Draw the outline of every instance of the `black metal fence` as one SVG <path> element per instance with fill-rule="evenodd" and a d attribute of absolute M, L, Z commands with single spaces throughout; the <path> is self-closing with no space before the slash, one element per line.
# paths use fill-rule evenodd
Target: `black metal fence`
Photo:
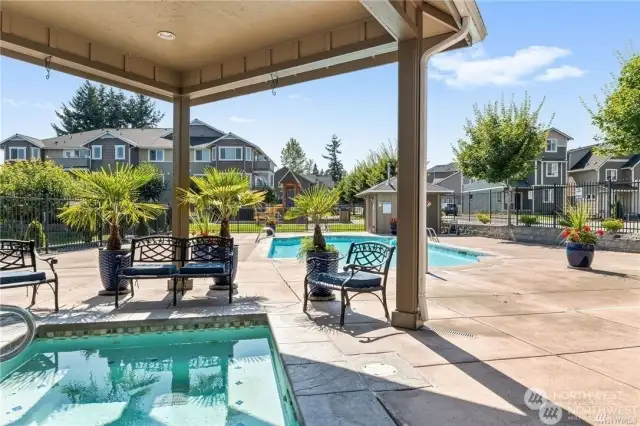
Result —
<path fill-rule="evenodd" d="M 79 231 L 71 228 L 62 222 L 58 216 L 62 207 L 77 203 L 78 199 L 65 199 L 41 197 L 0 196 L 0 239 L 21 239 L 34 240 L 39 248 L 45 252 L 70 250 L 101 246 L 108 238 L 108 228 L 104 225 L 99 232 Z M 281 205 L 266 205 L 258 209 L 250 208 L 242 208 L 236 217 L 230 219 L 231 233 L 257 233 L 271 220 L 275 220 L 277 233 L 313 231 L 313 224 L 306 218 L 290 220 L 285 219 L 288 208 Z M 365 230 L 364 211 L 363 205 L 340 205 L 335 208 L 333 213 L 322 219 L 322 229 L 331 232 L 359 232 Z M 133 237 L 169 233 L 171 224 L 171 206 L 167 206 L 165 212 L 157 218 L 122 230 L 122 235 L 125 240 Z M 214 232 L 219 230 L 219 224 L 212 224 L 211 228 Z"/>
<path fill-rule="evenodd" d="M 99 232 L 81 231 L 70 228 L 58 217 L 61 208 L 78 202 L 78 199 L 70 199 L 50 198 L 46 196 L 38 197 L 0 196 L 0 239 L 34 240 L 38 248 L 46 253 L 50 251 L 61 251 L 100 246 L 107 238 L 108 230 L 105 225 Z M 170 207 L 165 213 L 153 220 L 122 230 L 124 238 L 169 232 L 170 224 Z"/>
<path fill-rule="evenodd" d="M 588 206 L 591 218 L 590 226 L 596 229 L 603 229 L 602 222 L 608 218 L 622 219 L 623 227 L 620 232 L 635 233 L 640 232 L 640 180 L 611 181 L 561 185 L 551 185 L 512 189 L 510 205 L 512 217 L 512 225 L 527 226 L 561 227 L 559 222 L 566 207 L 581 203 Z M 460 195 L 447 195 L 442 198 L 442 209 L 444 214 L 459 221 L 474 223 L 488 223 L 496 225 L 507 225 L 507 208 L 510 198 L 506 189 L 489 189 L 465 192 Z M 450 205 L 455 204 L 455 209 Z"/>

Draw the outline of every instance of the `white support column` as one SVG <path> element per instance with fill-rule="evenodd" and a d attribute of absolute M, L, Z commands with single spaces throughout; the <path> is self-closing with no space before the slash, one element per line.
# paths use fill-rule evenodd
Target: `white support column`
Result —
<path fill-rule="evenodd" d="M 189 151 L 190 145 L 189 134 L 190 112 L 190 100 L 188 95 L 175 95 L 173 99 L 173 176 L 172 199 L 172 225 L 171 223 L 172 236 L 177 237 L 188 237 L 189 233 L 189 208 L 179 202 L 179 193 L 177 188 L 188 189 L 190 180 L 189 171 Z"/>
<path fill-rule="evenodd" d="M 426 242 L 426 170 L 425 121 L 426 112 L 425 71 L 421 63 L 422 47 L 422 40 L 418 38 L 398 42 L 398 185 L 397 194 L 398 198 L 397 281 L 396 309 L 392 314 L 392 324 L 401 328 L 418 329 L 427 318 L 425 281 L 427 253 Z"/>

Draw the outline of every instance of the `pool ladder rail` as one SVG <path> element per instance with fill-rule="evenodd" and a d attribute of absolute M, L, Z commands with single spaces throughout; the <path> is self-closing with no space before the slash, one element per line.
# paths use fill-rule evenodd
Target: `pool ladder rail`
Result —
<path fill-rule="evenodd" d="M 0 363 L 11 359 L 17 356 L 31 344 L 36 334 L 36 323 L 35 319 L 31 313 L 25 309 L 16 306 L 8 305 L 0 305 L 0 313 L 5 313 L 14 314 L 23 319 L 27 327 L 27 333 L 18 344 L 13 345 L 18 339 L 8 345 L 6 345 L 0 349 Z M 8 350 L 4 352 L 4 348 L 9 346 Z"/>
<path fill-rule="evenodd" d="M 438 237 L 434 229 L 432 228 L 427 227 L 426 229 L 427 233 L 427 237 L 429 241 L 434 242 L 440 242 Z"/>

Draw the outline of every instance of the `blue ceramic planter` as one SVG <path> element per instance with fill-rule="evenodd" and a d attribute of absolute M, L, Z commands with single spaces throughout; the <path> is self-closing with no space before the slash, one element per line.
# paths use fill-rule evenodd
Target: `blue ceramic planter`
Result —
<path fill-rule="evenodd" d="M 566 254 L 569 266 L 579 268 L 589 268 L 591 265 L 594 257 L 595 249 L 595 245 L 568 242 L 566 245 Z"/>

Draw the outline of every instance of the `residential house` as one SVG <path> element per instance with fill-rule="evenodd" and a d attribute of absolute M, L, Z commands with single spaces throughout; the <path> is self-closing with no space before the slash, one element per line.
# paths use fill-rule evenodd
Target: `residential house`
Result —
<path fill-rule="evenodd" d="M 554 191 L 550 186 L 568 184 L 567 166 L 568 144 L 574 138 L 552 126 L 549 131 L 544 152 L 534 163 L 533 171 L 525 178 L 509 183 L 514 190 L 512 202 L 512 209 L 527 212 L 542 212 L 551 213 L 553 209 L 563 205 L 564 199 L 561 191 Z M 504 211 L 507 207 L 508 197 L 504 192 L 506 188 L 506 183 L 491 183 L 486 181 L 463 178 L 462 189 L 462 212 L 495 211 Z"/>
<path fill-rule="evenodd" d="M 570 185 L 567 196 L 574 200 L 581 200 L 589 204 L 593 215 L 600 217 L 618 216 L 622 218 L 637 219 L 640 212 L 640 154 L 635 154 L 624 156 L 598 155 L 593 149 L 599 145 L 583 146 L 568 152 L 568 181 Z"/>
<path fill-rule="evenodd" d="M 34 158 L 53 160 L 67 170 L 75 168 L 82 168 L 90 170 L 113 167 L 118 163 L 138 164 L 144 162 L 150 162 L 157 166 L 163 173 L 164 178 L 170 188 L 172 177 L 173 144 L 172 139 L 173 133 L 171 128 L 142 128 L 140 129 L 101 129 L 44 139 L 39 139 L 19 134 L 15 135 L 0 142 L 0 146 L 4 151 L 6 161 L 20 161 Z M 206 167 L 214 167 L 221 170 L 238 169 L 248 173 L 251 177 L 252 185 L 257 188 L 275 188 L 274 174 L 275 164 L 261 148 L 235 134 L 222 131 L 198 119 L 194 119 L 190 124 L 190 175 L 202 175 Z M 168 190 L 163 201 L 169 201 L 170 195 Z"/>
<path fill-rule="evenodd" d="M 279 202 L 288 207 L 293 206 L 293 198 L 301 192 L 315 185 L 321 184 L 331 189 L 335 186 L 331 176 L 325 175 L 304 174 L 295 172 L 286 167 L 282 167 L 275 172 L 276 194 Z"/>
<path fill-rule="evenodd" d="M 454 162 L 441 165 L 436 165 L 428 169 L 427 170 L 427 182 L 444 188 L 451 189 L 456 196 L 460 196 L 462 192 L 463 182 L 463 177 L 461 173 L 458 169 Z M 468 182 L 467 178 L 466 182 Z"/>

